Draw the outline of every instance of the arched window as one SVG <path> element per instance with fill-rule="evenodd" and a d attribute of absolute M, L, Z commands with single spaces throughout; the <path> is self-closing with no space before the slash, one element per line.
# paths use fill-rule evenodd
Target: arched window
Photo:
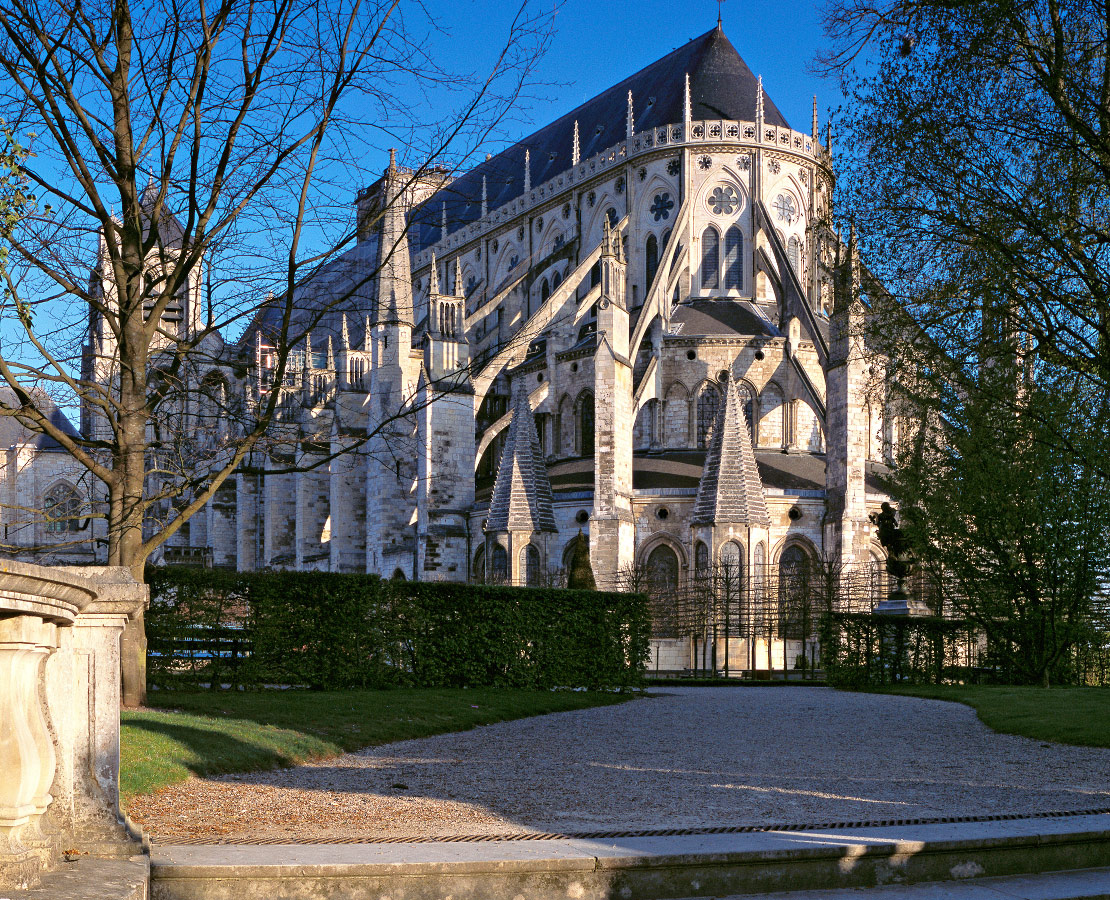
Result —
<path fill-rule="evenodd" d="M 737 393 L 742 405 L 744 411 L 746 424 L 754 446 L 755 424 L 755 406 L 754 391 L 746 383 L 742 382 L 737 384 Z"/>
<path fill-rule="evenodd" d="M 650 291 L 658 269 L 659 257 L 659 246 L 655 235 L 649 235 L 646 242 L 645 251 L 645 273 L 646 277 L 645 286 L 645 292 Z"/>
<path fill-rule="evenodd" d="M 802 248 L 801 241 L 795 236 L 791 236 L 787 245 L 787 252 L 789 263 L 800 280 L 802 276 L 801 261 L 801 254 Z"/>
<path fill-rule="evenodd" d="M 592 456 L 594 452 L 594 428 L 595 424 L 594 409 L 594 395 L 588 391 L 584 391 L 579 397 L 577 405 L 578 422 L 579 456 Z"/>
<path fill-rule="evenodd" d="M 697 403 L 697 449 L 706 449 L 712 434 L 712 430 L 716 422 L 720 401 L 720 395 L 716 387 L 710 384 L 704 384 L 698 396 Z"/>
<path fill-rule="evenodd" d="M 550 286 L 547 278 L 544 278 L 541 283 L 540 294 L 541 303 L 546 302 L 546 301 L 550 295 Z"/>
<path fill-rule="evenodd" d="M 528 586 L 537 586 L 541 583 L 540 556 L 538 548 L 530 543 L 520 550 L 520 566 L 522 583 Z"/>
<path fill-rule="evenodd" d="M 53 486 L 46 494 L 43 504 L 43 509 L 46 520 L 45 530 L 49 533 L 56 534 L 75 532 L 80 529 L 79 515 L 81 506 L 80 498 L 74 489 L 67 484 L 61 483 Z"/>
<path fill-rule="evenodd" d="M 606 218 L 608 221 L 610 229 L 616 227 L 618 220 L 617 212 L 615 208 L 611 207 L 606 210 Z"/>
<path fill-rule="evenodd" d="M 754 549 L 753 557 L 752 588 L 751 601 L 753 626 L 762 627 L 763 604 L 765 599 L 766 567 L 766 548 L 764 543 L 759 542 Z"/>
<path fill-rule="evenodd" d="M 734 226 L 726 231 L 725 244 L 724 285 L 726 290 L 743 290 L 743 270 L 742 266 L 743 244 L 743 235 L 738 227 Z"/>
<path fill-rule="evenodd" d="M 407 580 L 405 575 L 402 569 L 398 567 L 395 570 L 392 576 L 392 581 L 400 581 L 402 582 Z"/>
<path fill-rule="evenodd" d="M 810 566 L 808 556 L 802 548 L 796 545 L 791 545 L 782 552 L 779 562 L 779 633 L 781 637 L 789 639 L 801 639 L 806 630 L 804 620 L 809 611 Z"/>
<path fill-rule="evenodd" d="M 720 283 L 719 271 L 720 253 L 720 238 L 716 229 L 711 226 L 706 228 L 702 236 L 701 285 L 703 290 L 714 290 L 719 289 Z"/>
<path fill-rule="evenodd" d="M 485 550 L 484 546 L 480 546 L 475 554 L 472 567 L 471 579 L 475 582 L 480 583 L 484 583 L 486 574 L 485 571 Z"/>
<path fill-rule="evenodd" d="M 601 277 L 600 261 L 596 262 L 590 270 L 590 287 L 591 289 L 600 283 Z"/>
<path fill-rule="evenodd" d="M 704 578 L 708 575 L 709 569 L 709 552 L 708 547 L 704 542 L 698 541 L 695 547 L 695 576 L 699 578 Z"/>
<path fill-rule="evenodd" d="M 508 580 L 508 562 L 506 549 L 499 543 L 494 543 L 490 555 L 490 562 L 489 571 L 491 580 L 499 583 Z"/>
<path fill-rule="evenodd" d="M 719 553 L 719 559 L 722 575 L 731 578 L 737 578 L 742 571 L 743 566 L 741 549 L 738 544 L 732 541 L 728 541 L 721 545 Z"/>
<path fill-rule="evenodd" d="M 649 584 L 653 594 L 666 594 L 675 592 L 678 586 L 679 560 L 674 550 L 665 544 L 661 544 L 651 551 L 646 562 Z"/>
<path fill-rule="evenodd" d="M 558 289 L 562 282 L 562 276 L 560 272 L 556 271 L 552 276 L 551 285 L 551 291 Z"/>

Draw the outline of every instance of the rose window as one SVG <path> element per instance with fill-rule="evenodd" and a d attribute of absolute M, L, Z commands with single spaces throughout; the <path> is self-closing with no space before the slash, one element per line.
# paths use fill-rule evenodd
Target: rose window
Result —
<path fill-rule="evenodd" d="M 793 221 L 797 212 L 794 198 L 788 194 L 780 194 L 774 200 L 773 207 L 776 214 L 780 219 L 788 223 Z"/>
<path fill-rule="evenodd" d="M 670 212 L 674 206 L 674 201 L 667 192 L 655 195 L 650 211 L 656 222 L 663 220 L 669 219 Z"/>
<path fill-rule="evenodd" d="M 735 189 L 729 185 L 716 186 L 709 196 L 707 201 L 709 208 L 714 215 L 730 215 L 736 213 L 740 205 L 740 201 Z"/>

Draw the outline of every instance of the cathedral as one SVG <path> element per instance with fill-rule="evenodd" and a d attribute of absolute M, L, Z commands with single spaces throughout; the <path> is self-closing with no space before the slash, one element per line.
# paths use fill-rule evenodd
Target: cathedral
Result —
<path fill-rule="evenodd" d="M 295 451 L 252 459 L 164 548 L 164 562 L 195 560 L 237 569 L 314 569 L 420 580 L 556 584 L 581 534 L 599 587 L 639 584 L 639 574 L 672 590 L 726 564 L 753 596 L 767 574 L 823 559 L 860 572 L 880 569 L 884 556 L 868 516 L 889 498 L 885 484 L 898 424 L 865 351 L 854 239 L 844 240 L 829 226 L 835 175 L 831 128 L 821 140 L 815 104 L 811 128 L 793 129 L 718 26 L 458 177 L 390 164 L 380 179 L 357 195 L 358 242 L 299 288 L 296 315 L 312 325 L 280 381 L 274 377 L 275 309 L 264 302 L 241 338 L 222 352 L 249 365 L 216 372 L 224 390 L 255 399 L 280 391 L 281 426 L 296 433 Z M 689 668 L 689 645 L 675 633 L 656 640 L 654 666 Z M 775 664 L 785 664 L 789 646 L 780 640 Z"/>

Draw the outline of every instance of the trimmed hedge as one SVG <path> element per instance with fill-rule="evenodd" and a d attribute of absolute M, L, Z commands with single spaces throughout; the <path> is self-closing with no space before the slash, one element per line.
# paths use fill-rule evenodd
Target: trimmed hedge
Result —
<path fill-rule="evenodd" d="M 540 689 L 554 687 L 622 688 L 640 685 L 649 651 L 650 621 L 643 595 L 557 589 L 385 581 L 373 576 L 313 572 L 247 573 L 157 567 L 147 573 L 152 601 L 146 620 L 150 652 L 147 674 L 152 685 L 164 687 L 297 685 L 320 689 L 406 685 L 435 687 L 498 686 Z"/>
<path fill-rule="evenodd" d="M 886 684 L 940 684 L 948 682 L 972 680 L 976 673 L 971 664 L 977 645 L 975 628 L 968 622 L 929 616 L 905 616 L 871 613 L 830 612 L 823 615 L 820 624 L 821 658 L 828 684 L 839 687 L 861 687 Z"/>

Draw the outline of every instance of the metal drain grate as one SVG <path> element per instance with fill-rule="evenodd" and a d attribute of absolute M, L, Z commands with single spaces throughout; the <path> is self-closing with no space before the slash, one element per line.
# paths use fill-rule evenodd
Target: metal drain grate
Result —
<path fill-rule="evenodd" d="M 1073 817 L 1110 814 L 1110 807 L 1096 809 L 968 816 L 812 823 L 791 823 L 673 828 L 639 829 L 548 833 L 525 832 L 519 833 L 456 835 L 420 837 L 288 838 L 206 838 L 170 837 L 154 842 L 169 845 L 315 845 L 402 844 L 503 842 L 510 841 L 590 840 L 649 837 L 657 837 L 829 830 L 1006 821 Z"/>

